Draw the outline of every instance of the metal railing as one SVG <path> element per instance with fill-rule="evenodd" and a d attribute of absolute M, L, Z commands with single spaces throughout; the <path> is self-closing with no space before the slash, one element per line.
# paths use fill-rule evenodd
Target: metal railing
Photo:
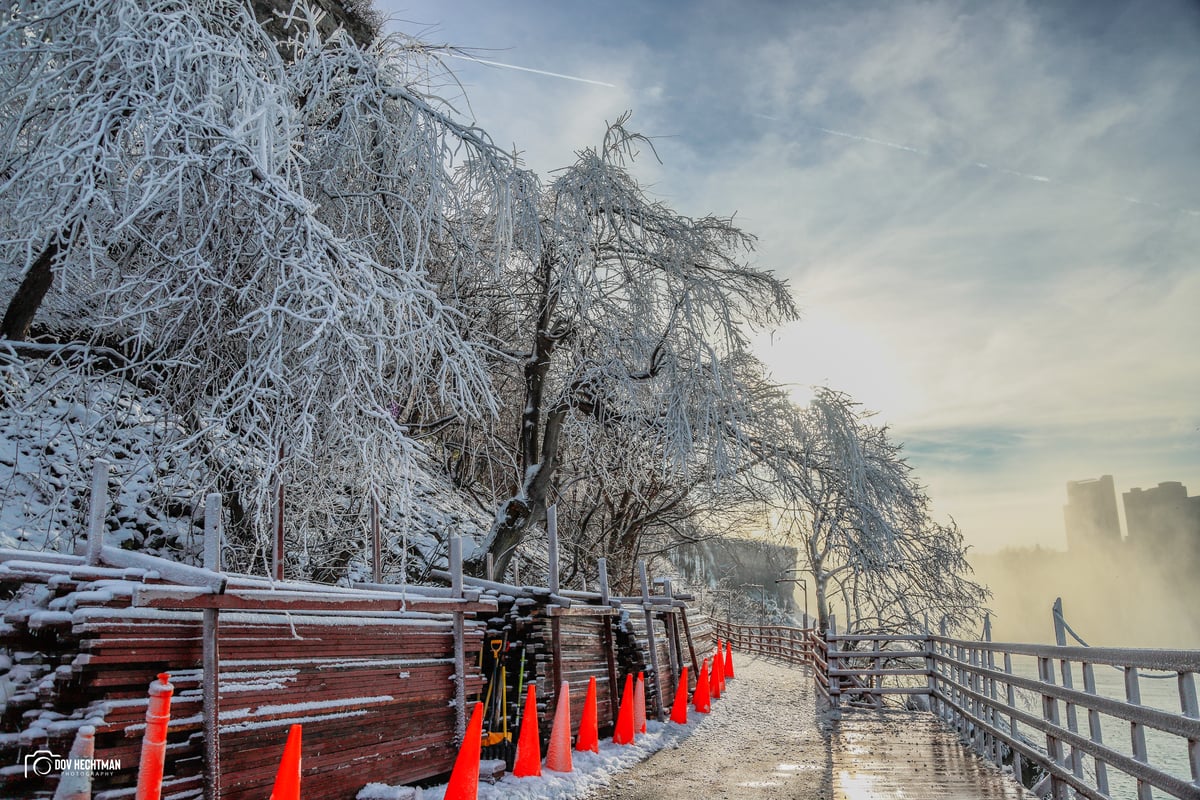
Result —
<path fill-rule="evenodd" d="M 1144 800 L 1160 796 L 1200 800 L 1200 709 L 1197 702 L 1196 675 L 1200 670 L 1200 651 L 1056 646 L 957 639 L 942 635 L 897 635 L 817 634 L 812 629 L 735 625 L 714 621 L 714 631 L 742 651 L 812 667 L 816 689 L 833 707 L 880 706 L 888 694 L 927 698 L 931 710 L 954 728 L 971 748 L 998 765 L 1011 763 L 1014 776 L 1037 774 L 1035 792 L 1059 800 L 1075 797 L 1109 800 L 1126 792 Z M 1156 696 L 1143 702 L 1144 684 L 1150 670 L 1170 679 L 1177 692 L 1177 703 L 1156 689 Z M 1127 735 L 1128 749 L 1113 746 Z M 1148 734 L 1156 746 L 1148 748 Z"/>

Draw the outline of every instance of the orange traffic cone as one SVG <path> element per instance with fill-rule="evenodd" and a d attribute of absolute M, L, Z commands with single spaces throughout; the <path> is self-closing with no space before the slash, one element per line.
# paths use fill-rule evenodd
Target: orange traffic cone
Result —
<path fill-rule="evenodd" d="M 706 658 L 702 664 L 696 688 L 693 694 L 692 702 L 696 711 L 700 713 L 709 713 L 711 710 L 711 701 L 709 690 L 708 663 Z"/>
<path fill-rule="evenodd" d="M 716 672 L 721 694 L 726 691 L 726 686 L 724 664 L 721 646 L 719 644 L 714 657 L 714 663 L 717 668 Z"/>
<path fill-rule="evenodd" d="M 146 719 L 146 727 L 143 739 L 136 792 L 136 800 L 160 800 L 164 768 L 167 730 L 170 718 L 170 705 L 174 687 L 169 682 L 170 677 L 168 673 L 162 673 L 149 685 L 149 698 Z"/>
<path fill-rule="evenodd" d="M 575 749 L 579 751 L 586 751 L 599 752 L 598 733 L 598 718 L 596 692 L 596 680 L 593 675 L 589 681 L 581 723 Z"/>
<path fill-rule="evenodd" d="M 678 685 L 670 718 L 672 722 L 679 724 L 687 724 L 687 704 L 688 682 L 688 668 L 684 665 L 681 669 L 681 677 Z"/>
<path fill-rule="evenodd" d="M 563 681 L 561 687 L 546 759 L 546 768 L 559 772 L 573 772 L 573 767 L 571 752 L 571 723 L 569 685 L 567 681 Z"/>
<path fill-rule="evenodd" d="M 480 763 L 483 716 L 483 703 L 476 702 L 444 796 L 444 800 L 477 800 Z"/>
<path fill-rule="evenodd" d="M 735 677 L 731 646 L 730 642 L 727 639 L 726 643 L 726 647 L 724 665 L 725 676 L 729 679 L 734 679 Z"/>
<path fill-rule="evenodd" d="M 301 743 L 302 733 L 300 724 L 292 724 L 289 728 L 287 739 L 273 788 L 270 796 L 271 800 L 299 800 L 300 796 L 301 764 Z"/>
<path fill-rule="evenodd" d="M 643 673 L 639 671 L 635 685 L 633 706 L 634 720 L 634 728 L 635 734 L 646 732 L 646 707 L 645 686 Z"/>
<path fill-rule="evenodd" d="M 541 760 L 539 730 L 536 703 L 536 684 L 529 683 L 525 708 L 523 713 L 515 763 L 512 774 L 516 778 L 541 776 Z"/>
<path fill-rule="evenodd" d="M 633 688 L 633 676 L 627 674 L 613 737 L 614 744 L 626 745 L 634 743 L 634 729 Z"/>
<path fill-rule="evenodd" d="M 714 657 L 709 676 L 709 681 L 710 695 L 712 700 L 720 699 L 721 695 L 721 688 L 720 674 L 722 659 L 718 657 Z"/>

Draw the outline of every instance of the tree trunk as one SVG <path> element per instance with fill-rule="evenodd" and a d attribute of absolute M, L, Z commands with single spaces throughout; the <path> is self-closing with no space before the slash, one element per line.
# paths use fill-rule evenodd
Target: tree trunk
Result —
<path fill-rule="evenodd" d="M 557 465 L 557 457 L 562 427 L 570 406 L 562 401 L 546 417 L 541 447 L 541 461 L 528 470 L 519 494 L 505 502 L 481 551 L 465 565 L 471 574 L 482 575 L 488 552 L 493 556 L 496 579 L 504 575 L 525 533 L 544 516 L 550 489 Z"/>
<path fill-rule="evenodd" d="M 60 250 L 58 242 L 51 242 L 39 255 L 25 276 L 10 302 L 0 325 L 0 337 L 16 341 L 26 341 L 35 315 L 53 283 L 53 264 Z"/>

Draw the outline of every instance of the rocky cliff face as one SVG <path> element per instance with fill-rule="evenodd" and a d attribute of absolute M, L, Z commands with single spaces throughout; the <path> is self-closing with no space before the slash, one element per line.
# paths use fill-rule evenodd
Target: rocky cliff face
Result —
<path fill-rule="evenodd" d="M 722 615 L 728 604 L 736 611 L 739 606 L 757 615 L 764 589 L 768 608 L 786 609 L 795 605 L 792 599 L 795 583 L 774 583 L 777 579 L 796 566 L 797 552 L 795 548 L 752 539 L 714 538 L 683 546 L 674 550 L 669 558 L 687 584 L 712 590 L 732 590 L 733 598 L 717 598 L 715 610 Z"/>

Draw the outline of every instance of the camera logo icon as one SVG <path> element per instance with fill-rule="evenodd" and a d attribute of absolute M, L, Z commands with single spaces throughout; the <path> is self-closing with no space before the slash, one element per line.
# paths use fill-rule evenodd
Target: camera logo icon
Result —
<path fill-rule="evenodd" d="M 24 756 L 24 763 L 25 777 L 44 777 L 50 774 L 54 767 L 56 762 L 60 757 L 51 750 L 40 749 Z"/>

